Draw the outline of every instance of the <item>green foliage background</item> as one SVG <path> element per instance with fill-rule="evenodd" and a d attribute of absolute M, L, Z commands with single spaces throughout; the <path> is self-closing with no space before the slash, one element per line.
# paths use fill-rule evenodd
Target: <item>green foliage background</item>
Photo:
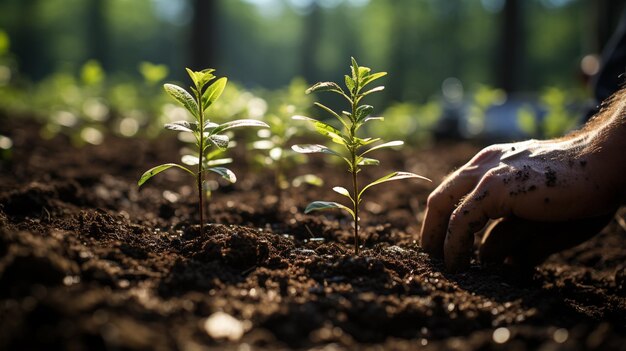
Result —
<path fill-rule="evenodd" d="M 211 61 L 202 66 L 217 67 L 228 77 L 247 86 L 274 88 L 286 86 L 294 76 L 302 76 L 308 81 L 327 80 L 342 73 L 346 57 L 355 56 L 369 65 L 389 72 L 392 78 L 382 99 L 387 103 L 415 99 L 424 102 L 440 90 L 441 81 L 450 76 L 458 78 L 467 88 L 479 83 L 497 87 L 500 61 L 498 53 L 502 44 L 502 25 L 505 0 L 316 0 L 306 1 L 284 0 L 212 0 L 212 12 L 199 14 L 213 32 L 203 44 Z M 88 59 L 97 59 L 109 74 L 137 76 L 136 65 L 142 61 L 163 63 L 170 67 L 189 67 L 193 14 L 199 0 L 2 0 L 0 4 L 0 26 L 8 32 L 20 62 L 20 71 L 31 79 L 39 80 L 55 71 L 78 70 Z M 516 90 L 539 90 L 545 86 L 580 87 L 579 61 L 585 54 L 598 52 L 602 45 L 598 37 L 614 26 L 615 18 L 597 19 L 597 2 L 590 0 L 518 0 L 522 58 L 520 66 L 506 68 L 517 71 Z M 173 78 L 183 79 L 182 75 L 175 73 Z"/>

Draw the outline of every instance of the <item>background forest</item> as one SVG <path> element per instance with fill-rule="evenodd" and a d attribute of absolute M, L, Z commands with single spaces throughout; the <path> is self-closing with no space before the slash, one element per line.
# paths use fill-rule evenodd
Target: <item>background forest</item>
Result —
<path fill-rule="evenodd" d="M 377 106 L 392 108 L 391 114 L 419 116 L 438 123 L 440 132 L 447 135 L 473 136 L 494 126 L 495 135 L 519 137 L 518 128 L 528 135 L 551 136 L 573 127 L 568 121 L 577 120 L 587 106 L 596 103 L 590 100 L 589 78 L 597 71 L 601 52 L 617 24 L 623 7 L 622 1 L 562 0 L 211 0 L 1 0 L 0 5 L 0 52 L 3 68 L 0 77 L 2 108 L 11 110 L 40 100 L 17 92 L 6 87 L 17 87 L 30 94 L 37 90 L 35 86 L 59 74 L 99 82 L 106 79 L 104 90 L 118 96 L 127 95 L 118 82 L 156 82 L 185 80 L 183 67 L 201 68 L 212 67 L 245 90 L 272 90 L 287 86 L 295 76 L 309 82 L 331 80 L 342 75 L 351 55 L 376 70 L 389 72 L 385 91 L 376 102 Z M 556 127 L 541 127 L 539 122 L 552 115 L 560 121 Z M 137 97 L 156 94 L 157 89 L 135 88 Z M 103 102 L 115 104 L 118 99 L 105 96 Z M 450 132 L 460 122 L 459 131 Z M 147 62 L 164 66 L 146 66 Z"/>

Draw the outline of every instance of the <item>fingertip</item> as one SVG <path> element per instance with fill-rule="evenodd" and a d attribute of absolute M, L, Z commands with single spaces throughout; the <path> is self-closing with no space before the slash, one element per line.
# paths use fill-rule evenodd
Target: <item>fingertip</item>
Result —
<path fill-rule="evenodd" d="M 431 230 L 428 230 L 424 224 L 420 233 L 420 244 L 425 252 L 432 256 L 439 258 L 443 257 L 443 239 L 442 241 L 441 236 Z M 442 230 L 445 232 L 445 229 Z"/>
<path fill-rule="evenodd" d="M 509 256 L 511 243 L 510 232 L 507 223 L 504 219 L 499 219 L 490 223 L 487 227 L 480 245 L 478 254 L 480 263 L 484 265 L 499 265 L 504 263 L 505 259 Z"/>
<path fill-rule="evenodd" d="M 443 257 L 443 248 L 448 217 L 440 214 L 437 210 L 431 207 L 426 209 L 423 223 L 420 232 L 420 244 L 425 252 L 434 257 L 441 258 Z"/>
<path fill-rule="evenodd" d="M 466 270 L 469 266 L 472 253 L 473 243 L 473 233 L 467 233 L 467 235 L 458 235 L 453 234 L 453 229 L 449 227 L 444 244 L 444 258 L 446 270 L 450 272 L 458 272 Z"/>
<path fill-rule="evenodd" d="M 461 255 L 457 254 L 452 256 L 450 255 L 446 256 L 444 261 L 446 270 L 451 273 L 457 273 L 465 271 L 469 268 L 470 264 L 470 255 Z"/>

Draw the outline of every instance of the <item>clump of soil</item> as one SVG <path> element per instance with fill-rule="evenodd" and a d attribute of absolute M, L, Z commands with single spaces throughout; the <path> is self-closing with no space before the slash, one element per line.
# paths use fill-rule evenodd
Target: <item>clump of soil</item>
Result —
<path fill-rule="evenodd" d="M 475 263 L 467 273 L 446 274 L 440 261 L 430 259 L 416 242 L 425 200 L 433 185 L 408 181 L 372 189 L 363 219 L 363 249 L 360 256 L 353 256 L 350 223 L 341 213 L 311 216 L 302 214 L 302 209 L 310 200 L 335 197 L 328 189 L 305 187 L 288 190 L 278 199 L 270 174 L 238 165 L 239 182 L 231 186 L 222 184 L 209 201 L 209 224 L 200 233 L 193 188 L 183 174 L 167 171 L 138 192 L 136 181 L 142 171 L 157 163 L 177 158 L 179 145 L 175 138 L 154 141 L 107 138 L 105 144 L 75 149 L 61 136 L 47 142 L 39 139 L 36 131 L 2 122 L 0 132 L 15 140 L 14 160 L 0 165 L 0 349 L 121 350 L 245 349 L 320 348 L 338 349 L 457 350 L 626 350 L 626 231 L 620 224 L 626 215 L 623 211 L 601 234 L 581 245 L 554 256 L 524 277 L 501 268 L 484 268 Z M 405 150 L 403 154 L 382 153 L 382 166 L 421 173 L 436 180 L 471 157 L 478 149 L 470 144 L 442 145 L 423 151 Z M 304 172 L 320 173 L 330 186 L 343 184 L 333 168 L 315 158 Z M 225 333 L 206 321 L 217 312 L 230 316 L 231 331 Z"/>

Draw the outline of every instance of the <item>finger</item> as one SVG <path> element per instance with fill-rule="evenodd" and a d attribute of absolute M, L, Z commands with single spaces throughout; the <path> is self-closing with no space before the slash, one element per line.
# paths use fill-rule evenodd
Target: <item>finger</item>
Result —
<path fill-rule="evenodd" d="M 498 145 L 493 145 L 482 150 L 473 158 L 458 170 L 450 175 L 431 194 L 428 199 L 427 206 L 424 219 L 420 233 L 420 238 L 421 244 L 425 251 L 434 256 L 439 257 L 443 257 L 443 248 L 449 219 L 454 209 L 461 199 L 472 190 L 487 171 L 499 163 L 502 147 Z"/>
<path fill-rule="evenodd" d="M 613 218 L 613 213 L 591 218 L 563 222 L 545 222 L 531 221 L 513 217 L 508 218 L 495 222 L 487 229 L 479 251 L 479 258 L 482 263 L 500 264 L 505 262 L 513 265 L 533 267 L 541 263 L 552 254 L 577 245 L 587 240 L 599 232 Z"/>
<path fill-rule="evenodd" d="M 505 259 L 510 256 L 516 247 L 518 247 L 517 239 L 523 236 L 524 231 L 518 231 L 518 222 L 513 218 L 501 218 L 489 224 L 483 236 L 479 250 L 479 259 L 482 264 L 491 264 L 498 265 L 504 263 Z"/>
<path fill-rule="evenodd" d="M 463 196 L 469 192 L 475 185 L 476 181 L 473 177 L 455 174 L 441 185 L 429 196 L 420 235 L 421 239 L 421 245 L 426 252 L 436 257 L 443 257 L 443 247 L 449 219 L 456 205 Z"/>
<path fill-rule="evenodd" d="M 473 244 L 474 234 L 484 226 L 490 218 L 495 219 L 508 215 L 508 204 L 501 202 L 502 186 L 502 182 L 498 181 L 499 177 L 491 172 L 486 174 L 478 185 L 461 203 L 453 212 L 450 218 L 444 244 L 444 257 L 446 268 L 450 271 L 457 271 L 466 269 L 469 265 Z"/>

